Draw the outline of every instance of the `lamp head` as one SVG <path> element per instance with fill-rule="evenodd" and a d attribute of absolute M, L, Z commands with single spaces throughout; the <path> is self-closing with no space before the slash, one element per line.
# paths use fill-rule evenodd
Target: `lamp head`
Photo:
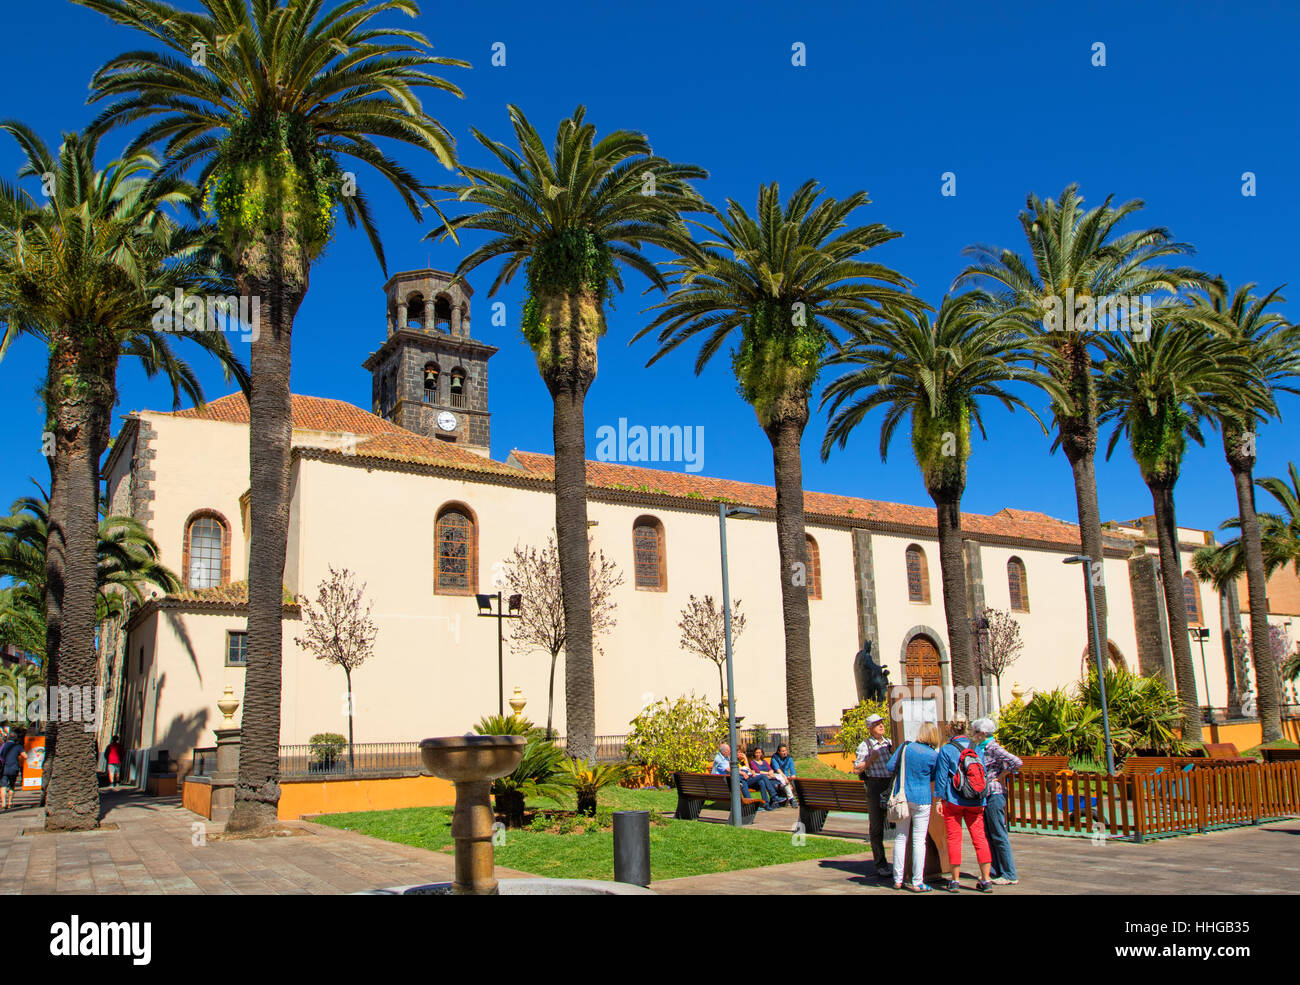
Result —
<path fill-rule="evenodd" d="M 1063 559 L 1063 563 L 1068 564 L 1072 564 L 1091 563 L 1091 558 L 1086 555 L 1075 555 Z"/>
<path fill-rule="evenodd" d="M 485 594 L 476 594 L 476 600 L 480 613 L 491 613 L 491 602 L 492 596 Z"/>
<path fill-rule="evenodd" d="M 508 612 L 513 614 L 521 612 L 522 598 L 522 594 L 512 594 L 508 599 Z"/>
<path fill-rule="evenodd" d="M 732 506 L 727 508 L 725 513 L 726 517 L 750 518 L 758 516 L 758 509 L 748 506 Z"/>

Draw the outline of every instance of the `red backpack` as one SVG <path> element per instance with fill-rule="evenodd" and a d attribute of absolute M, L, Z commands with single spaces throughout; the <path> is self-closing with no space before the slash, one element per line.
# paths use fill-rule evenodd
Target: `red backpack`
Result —
<path fill-rule="evenodd" d="M 949 743 L 960 750 L 956 768 L 951 780 L 953 793 L 960 798 L 971 800 L 983 800 L 987 793 L 987 780 L 984 766 L 973 747 L 969 745 L 964 748 L 954 740 Z"/>

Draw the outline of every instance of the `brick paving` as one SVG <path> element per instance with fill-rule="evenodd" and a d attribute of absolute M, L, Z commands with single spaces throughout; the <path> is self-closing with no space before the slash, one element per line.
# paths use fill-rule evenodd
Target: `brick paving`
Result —
<path fill-rule="evenodd" d="M 1300 894 L 1300 819 L 1136 844 L 1114 840 L 1095 845 L 1090 838 L 1011 833 L 1020 882 L 1016 886 L 995 886 L 994 895 L 1081 894 L 1187 895 L 1240 894 Z M 663 894 L 799 894 L 894 893 L 889 879 L 876 879 L 869 848 L 866 853 L 656 882 L 651 888 Z M 822 834 L 865 840 L 867 827 L 865 815 L 830 815 Z M 789 830 L 798 816 L 792 809 L 758 813 L 755 826 L 767 830 Z M 963 834 L 963 896 L 977 896 L 972 887 L 977 871 L 968 833 Z M 710 823 L 725 823 L 725 813 L 707 813 L 702 816 Z M 892 859 L 892 844 L 887 840 L 887 851 Z"/>
<path fill-rule="evenodd" d="M 104 791 L 104 823 L 118 829 L 51 835 L 40 833 L 44 814 L 38 806 L 25 806 L 0 814 L 0 894 L 335 894 L 400 885 L 450 881 L 454 864 L 451 855 L 384 841 L 305 822 L 288 822 L 294 836 L 230 841 L 208 838 L 205 844 L 195 844 L 197 834 L 216 835 L 221 828 L 181 807 L 178 797 L 154 798 L 131 792 Z M 498 867 L 499 877 L 525 875 Z"/>
<path fill-rule="evenodd" d="M 305 822 L 288 822 L 294 836 L 266 839 L 196 843 L 195 833 L 217 834 L 217 827 L 181 807 L 178 798 L 151 798 L 132 792 L 104 792 L 105 823 L 117 829 L 54 835 L 39 834 L 44 815 L 36 805 L 0 813 L 0 894 L 335 894 L 375 888 L 451 880 L 451 855 L 398 844 Z M 1012 834 L 1021 880 L 1017 887 L 996 887 L 995 895 L 1074 893 L 1121 894 L 1300 894 L 1300 818 L 1268 824 L 1142 844 L 1111 842 L 1096 846 L 1089 839 Z M 829 894 L 892 892 L 887 881 L 868 876 L 872 861 L 867 853 L 657 882 L 651 888 L 666 894 L 806 893 Z M 831 815 L 823 832 L 829 836 L 863 840 L 866 824 L 861 815 Z M 759 812 L 756 828 L 787 831 L 797 818 L 796 811 Z M 963 854 L 967 876 L 973 873 L 973 851 L 967 839 Z M 725 814 L 706 812 L 703 823 L 724 823 Z M 498 867 L 500 877 L 527 875 Z"/>

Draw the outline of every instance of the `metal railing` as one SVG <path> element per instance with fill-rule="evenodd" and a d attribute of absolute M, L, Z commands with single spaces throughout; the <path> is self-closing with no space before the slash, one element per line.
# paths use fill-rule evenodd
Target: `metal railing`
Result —
<path fill-rule="evenodd" d="M 373 775 L 417 771 L 422 769 L 419 743 L 411 742 L 366 743 L 333 745 L 309 744 L 281 746 L 279 752 L 281 778 L 353 776 Z"/>

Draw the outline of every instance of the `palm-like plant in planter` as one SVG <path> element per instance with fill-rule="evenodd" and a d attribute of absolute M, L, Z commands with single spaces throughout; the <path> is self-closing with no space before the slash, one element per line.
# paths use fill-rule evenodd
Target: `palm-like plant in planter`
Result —
<path fill-rule="evenodd" d="M 531 797 L 558 798 L 571 786 L 564 772 L 565 751 L 544 737 L 544 731 L 520 715 L 483 717 L 474 727 L 479 735 L 522 735 L 528 738 L 519 763 L 514 771 L 493 781 L 492 788 L 497 813 L 504 816 L 507 827 L 522 828 L 527 799 Z"/>
<path fill-rule="evenodd" d="M 566 759 L 562 762 L 561 767 L 568 783 L 573 789 L 576 795 L 578 813 L 588 816 L 595 816 L 599 791 L 608 786 L 617 785 L 628 775 L 629 765 L 624 763 L 597 763 L 581 759 Z"/>

